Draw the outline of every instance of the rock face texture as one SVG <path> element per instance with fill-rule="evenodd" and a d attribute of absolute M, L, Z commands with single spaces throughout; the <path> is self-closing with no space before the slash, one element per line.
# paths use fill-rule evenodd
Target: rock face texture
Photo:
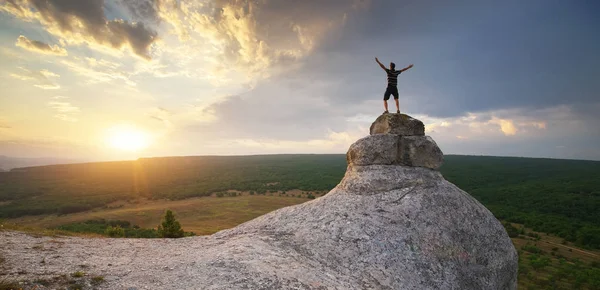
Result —
<path fill-rule="evenodd" d="M 419 120 L 411 117 L 405 114 L 383 114 L 377 118 L 375 122 L 371 125 L 370 130 L 370 135 L 381 134 L 394 134 L 408 136 L 423 136 L 425 131 L 424 124 Z"/>
<path fill-rule="evenodd" d="M 352 144 L 347 153 L 347 161 L 350 166 L 377 165 L 399 165 L 437 169 L 443 164 L 443 154 L 433 139 L 428 136 L 424 136 L 424 125 L 421 121 L 404 114 L 383 114 L 377 118 L 370 128 L 370 136 L 365 137 Z"/>
<path fill-rule="evenodd" d="M 428 136 L 403 136 L 392 134 L 379 134 L 365 137 L 353 143 L 347 153 L 347 163 L 352 166 L 375 165 L 401 165 L 437 169 L 443 164 L 443 154 L 433 139 Z"/>
<path fill-rule="evenodd" d="M 275 211 L 229 230 L 222 231 L 211 236 L 166 240 L 108 239 L 104 242 L 75 238 L 53 238 L 51 255 L 55 257 L 41 266 L 39 257 L 26 248 L 34 244 L 17 233 L 0 233 L 0 244 L 7 245 L 1 253 L 10 265 L 10 273 L 26 272 L 37 277 L 51 273 L 74 272 L 78 264 L 87 264 L 86 272 L 104 276 L 106 281 L 100 288 L 125 289 L 129 287 L 157 289 L 517 289 L 517 253 L 502 225 L 486 208 L 468 194 L 447 181 L 436 169 L 442 164 L 442 153 L 431 138 L 423 136 L 423 124 L 410 117 L 406 119 L 412 128 L 396 128 L 408 123 L 393 121 L 405 118 L 386 114 L 375 122 L 386 126 L 373 125 L 378 133 L 359 140 L 347 151 L 348 168 L 342 181 L 325 196 L 309 202 Z"/>

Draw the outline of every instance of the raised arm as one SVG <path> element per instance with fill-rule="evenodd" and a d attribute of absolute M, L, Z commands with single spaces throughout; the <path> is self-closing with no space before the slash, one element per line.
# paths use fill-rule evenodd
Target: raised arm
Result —
<path fill-rule="evenodd" d="M 410 65 L 402 69 L 401 72 L 403 72 L 413 67 L 413 64 Z"/>
<path fill-rule="evenodd" d="M 382 69 L 386 70 L 386 67 L 379 61 L 377 57 L 375 59 L 376 61 Z"/>

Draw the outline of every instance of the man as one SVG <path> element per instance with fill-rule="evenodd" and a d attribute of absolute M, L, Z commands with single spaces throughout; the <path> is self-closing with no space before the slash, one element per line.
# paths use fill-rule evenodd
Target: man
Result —
<path fill-rule="evenodd" d="M 387 101 L 391 97 L 389 96 L 393 94 L 397 110 L 397 113 L 400 113 L 399 106 L 399 96 L 397 86 L 397 78 L 399 74 L 413 67 L 412 64 L 401 70 L 395 71 L 395 65 L 392 61 L 390 64 L 390 69 L 388 69 L 379 61 L 377 57 L 375 59 L 381 68 L 386 71 L 387 75 L 387 88 L 384 94 L 384 106 L 385 110 L 384 114 L 388 113 L 388 106 Z"/>

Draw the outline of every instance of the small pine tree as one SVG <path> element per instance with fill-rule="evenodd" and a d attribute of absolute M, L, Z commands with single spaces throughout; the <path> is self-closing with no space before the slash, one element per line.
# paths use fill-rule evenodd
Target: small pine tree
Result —
<path fill-rule="evenodd" d="M 159 225 L 157 230 L 160 237 L 165 238 L 179 238 L 184 236 L 184 232 L 180 224 L 176 219 L 172 211 L 167 209 L 163 218 L 161 225 Z"/>

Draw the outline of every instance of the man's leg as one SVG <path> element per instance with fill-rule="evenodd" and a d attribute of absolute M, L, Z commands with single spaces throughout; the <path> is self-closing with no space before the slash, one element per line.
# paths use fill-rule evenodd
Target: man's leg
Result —
<path fill-rule="evenodd" d="M 384 104 L 385 112 L 383 113 L 387 113 L 388 111 L 388 106 L 387 102 L 389 99 L 392 93 L 388 87 L 385 92 L 384 95 Z"/>
<path fill-rule="evenodd" d="M 399 95 L 397 87 L 394 87 L 392 91 L 392 94 L 394 98 L 397 110 L 397 113 L 400 113 L 399 106 Z"/>

